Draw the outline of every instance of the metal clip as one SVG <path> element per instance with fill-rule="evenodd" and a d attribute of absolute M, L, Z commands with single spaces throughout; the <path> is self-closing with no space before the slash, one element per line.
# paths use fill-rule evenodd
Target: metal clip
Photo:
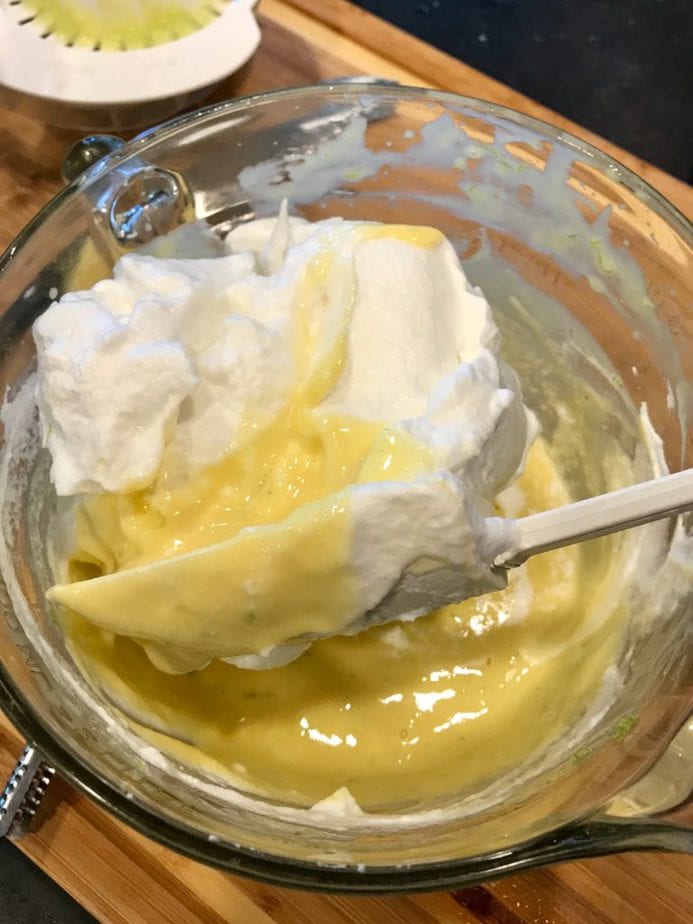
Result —
<path fill-rule="evenodd" d="M 0 837 L 18 838 L 27 832 L 55 771 L 44 763 L 42 756 L 32 745 L 26 745 L 0 797 Z"/>
<path fill-rule="evenodd" d="M 91 176 L 87 192 L 94 205 L 95 224 L 110 256 L 117 257 L 125 251 L 140 247 L 194 218 L 193 199 L 183 178 L 177 173 L 148 163 L 143 159 L 135 157 L 116 164 L 99 180 Z M 74 181 L 88 170 L 98 174 L 100 161 L 119 150 L 124 144 L 122 139 L 109 135 L 95 135 L 80 140 L 69 150 L 63 162 L 62 176 L 68 181 Z"/>

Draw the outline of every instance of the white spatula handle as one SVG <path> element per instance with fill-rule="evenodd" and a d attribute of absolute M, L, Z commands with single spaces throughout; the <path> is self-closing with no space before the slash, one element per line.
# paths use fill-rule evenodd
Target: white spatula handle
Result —
<path fill-rule="evenodd" d="M 681 513 L 693 508 L 693 468 L 681 472 L 637 484 L 632 486 L 519 519 L 519 543 L 514 549 L 496 559 L 495 566 L 510 568 L 521 564 L 530 556 Z"/>

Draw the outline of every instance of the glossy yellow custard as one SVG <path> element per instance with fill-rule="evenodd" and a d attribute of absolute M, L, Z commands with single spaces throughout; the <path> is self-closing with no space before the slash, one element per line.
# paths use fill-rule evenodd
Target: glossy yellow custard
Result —
<path fill-rule="evenodd" d="M 497 332 L 488 319 L 486 302 L 466 285 L 450 245 L 434 229 L 364 226 L 326 228 L 326 244 L 308 257 L 296 294 L 297 312 L 290 340 L 298 383 L 271 421 L 250 415 L 236 450 L 192 475 L 176 452 L 167 452 L 154 479 L 143 490 L 82 495 L 75 508 L 62 584 L 51 589 L 70 644 L 84 671 L 143 737 L 167 754 L 226 778 L 239 787 L 307 808 L 345 786 L 365 811 L 409 810 L 451 795 L 471 793 L 524 765 L 576 723 L 599 688 L 618 644 L 618 608 L 598 620 L 591 617 L 610 577 L 609 557 L 596 547 L 570 548 L 541 556 L 511 575 L 508 588 L 438 609 L 413 621 L 392 622 L 353 634 L 318 639 L 293 662 L 263 670 L 242 669 L 231 660 L 304 639 L 305 632 L 326 635 L 356 628 L 344 615 L 359 610 L 354 601 L 390 551 L 377 545 L 378 518 L 368 520 L 372 563 L 358 574 L 359 551 L 350 491 L 367 486 L 371 499 L 394 486 L 405 491 L 429 479 L 470 494 L 475 512 L 464 540 L 481 548 L 496 488 L 511 479 L 534 433 L 515 382 L 496 361 Z M 396 336 L 400 298 L 406 301 L 412 335 L 403 341 L 399 392 L 407 389 L 409 368 L 420 393 L 416 412 L 399 411 L 387 419 L 330 409 L 329 398 L 355 361 L 346 347 L 353 313 L 364 312 L 367 342 L 375 309 L 389 309 Z M 539 437 L 532 445 L 519 480 L 496 500 L 499 514 L 518 517 L 571 500 L 552 449 Z M 371 251 L 370 284 L 378 296 L 364 310 L 353 275 L 356 244 L 389 246 Z M 456 295 L 450 279 L 456 280 L 469 318 L 462 333 L 436 312 Z M 406 568 L 436 571 L 436 553 L 448 537 L 433 530 L 432 554 L 406 560 Z M 355 390 L 372 374 L 390 341 L 386 335 L 355 379 Z M 399 259 L 388 279 L 395 296 L 380 290 L 383 258 Z M 254 276 L 253 282 L 266 297 L 271 285 Z M 374 377 L 375 393 L 388 386 L 386 377 Z M 419 353 L 429 356 L 431 369 L 416 363 Z M 404 526 L 415 533 L 421 524 L 410 518 Z M 416 341 L 428 322 L 429 342 Z M 430 494 L 446 508 L 448 494 Z M 436 366 L 441 355 L 447 364 L 445 375 Z M 429 516 L 428 495 L 420 517 Z"/>
<path fill-rule="evenodd" d="M 76 511 L 75 550 L 66 570 L 66 583 L 50 589 L 49 600 L 75 611 L 106 630 L 141 639 L 159 668 L 176 672 L 200 667 L 227 650 L 239 655 L 254 654 L 306 633 L 335 634 L 349 624 L 348 613 L 356 608 L 350 552 L 353 535 L 349 486 L 393 482 L 411 482 L 421 475 L 435 475 L 440 463 L 429 446 L 386 422 L 320 411 L 321 402 L 333 391 L 346 362 L 346 335 L 354 296 L 349 288 L 341 311 L 318 310 L 318 321 L 311 317 L 311 302 L 350 259 L 331 245 L 306 261 L 292 351 L 299 383 L 282 413 L 260 427 L 252 416 L 240 426 L 246 432 L 243 448 L 188 479 L 182 472 L 185 462 L 172 453 L 150 487 L 129 493 L 103 493 L 85 497 Z M 445 239 L 436 229 L 364 225 L 357 230 L 361 242 L 388 239 L 428 252 Z M 137 631 L 144 610 L 151 636 Z"/>
<path fill-rule="evenodd" d="M 412 623 L 387 624 L 356 635 L 319 641 L 293 663 L 266 671 L 248 671 L 217 660 L 201 671 L 175 676 L 156 669 L 136 642 L 103 632 L 79 617 L 70 616 L 65 628 L 84 669 L 149 740 L 164 751 L 230 777 L 238 785 L 307 806 L 346 786 L 365 810 L 404 808 L 455 792 L 475 789 L 517 766 L 563 733 L 600 687 L 605 670 L 614 658 L 615 636 L 612 621 L 584 636 L 582 630 L 592 601 L 600 595 L 600 567 L 580 548 L 571 548 L 540 556 L 512 575 L 508 589 L 442 609 Z M 536 442 L 518 486 L 524 498 L 521 513 L 547 508 L 569 500 L 544 444 Z M 585 593 L 584 567 L 590 568 L 592 593 Z"/>

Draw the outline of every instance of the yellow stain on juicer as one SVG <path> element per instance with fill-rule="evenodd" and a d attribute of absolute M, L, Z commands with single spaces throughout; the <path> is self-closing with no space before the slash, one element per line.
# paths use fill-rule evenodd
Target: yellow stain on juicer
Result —
<path fill-rule="evenodd" d="M 69 46 L 84 47 L 102 51 L 122 51 L 138 49 L 164 44 L 186 36 L 207 25 L 222 13 L 229 0 L 23 0 L 16 7 L 20 24 L 38 28 L 44 37 L 52 36 Z"/>

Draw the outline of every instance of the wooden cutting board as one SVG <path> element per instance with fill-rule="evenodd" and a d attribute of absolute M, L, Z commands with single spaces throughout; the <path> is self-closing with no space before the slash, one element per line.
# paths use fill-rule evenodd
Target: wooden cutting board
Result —
<path fill-rule="evenodd" d="M 406 897 L 348 898 L 283 890 L 240 879 L 185 859 L 133 832 L 58 779 L 50 787 L 35 830 L 16 845 L 101 921 L 116 924 L 194 924 L 247 924 L 335 924 L 349 922 L 487 924 L 679 924 L 693 920 L 693 858 L 650 854 L 609 857 L 528 873 L 471 890 Z M 264 0 L 260 16 L 264 40 L 255 58 L 214 95 L 218 99 L 285 86 L 306 84 L 336 76 L 365 73 L 420 86 L 433 86 L 494 101 L 557 124 L 604 149 L 647 180 L 689 216 L 693 216 L 693 190 L 684 183 L 578 127 L 545 108 L 343 0 Z M 78 134 L 55 130 L 16 114 L 0 111 L 0 249 L 4 248 L 25 223 L 59 189 L 61 156 Z M 0 777 L 6 777 L 24 742 L 0 714 Z"/>

